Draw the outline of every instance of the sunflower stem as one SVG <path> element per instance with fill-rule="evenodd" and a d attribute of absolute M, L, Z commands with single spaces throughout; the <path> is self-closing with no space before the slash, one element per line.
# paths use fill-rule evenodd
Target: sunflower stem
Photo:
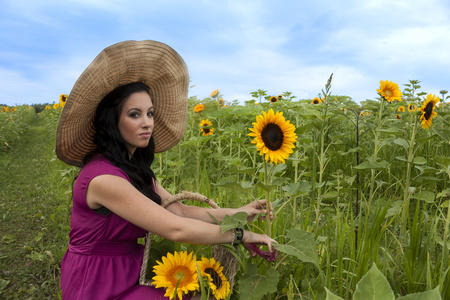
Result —
<path fill-rule="evenodd" d="M 414 124 L 413 131 L 411 135 L 410 145 L 409 145 L 407 161 L 407 165 L 406 180 L 404 190 L 403 198 L 402 221 L 401 233 L 404 234 L 406 233 L 406 229 L 408 213 L 409 203 L 410 199 L 410 195 L 409 191 L 410 185 L 411 169 L 412 163 L 414 156 L 414 146 L 416 133 L 417 131 L 418 120 L 417 116 L 414 120 Z"/>
<path fill-rule="evenodd" d="M 266 233 L 270 238 L 271 236 L 271 228 L 270 211 L 271 210 L 267 209 L 266 218 Z M 266 186 L 270 184 L 269 176 L 267 166 L 267 162 L 264 162 L 264 182 Z M 270 191 L 268 191 L 267 188 L 265 192 L 266 196 L 266 207 L 270 208 Z"/>
<path fill-rule="evenodd" d="M 374 149 L 373 155 L 372 158 L 372 163 L 375 163 L 377 159 L 377 155 L 379 150 L 379 133 L 378 128 L 381 128 L 382 124 L 382 115 L 384 104 L 386 100 L 382 99 L 378 116 L 378 126 L 375 130 Z M 368 205 L 368 209 L 370 209 L 374 194 L 375 177 L 375 169 L 371 169 L 371 175 L 370 188 Z"/>

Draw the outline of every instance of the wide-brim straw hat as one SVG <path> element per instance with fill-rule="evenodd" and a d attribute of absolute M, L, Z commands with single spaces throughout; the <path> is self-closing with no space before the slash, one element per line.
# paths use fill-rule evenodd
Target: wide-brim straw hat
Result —
<path fill-rule="evenodd" d="M 93 139 L 95 132 L 93 124 L 96 109 L 99 103 L 109 92 L 122 85 L 134 82 L 142 82 L 149 86 L 155 114 L 153 135 L 156 153 L 165 151 L 176 145 L 183 137 L 187 123 L 187 103 L 189 79 L 187 67 L 184 61 L 178 53 L 167 45 L 156 41 L 146 40 L 142 41 L 124 41 L 108 47 L 101 52 L 79 77 L 68 97 L 60 117 L 56 135 L 56 154 L 59 159 L 68 164 L 81 167 L 85 156 L 95 150 Z"/>

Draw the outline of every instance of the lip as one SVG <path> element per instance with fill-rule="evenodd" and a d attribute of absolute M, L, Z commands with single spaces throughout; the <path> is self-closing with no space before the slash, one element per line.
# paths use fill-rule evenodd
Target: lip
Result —
<path fill-rule="evenodd" d="M 152 133 L 147 132 L 139 134 L 139 136 L 143 137 L 144 138 L 148 138 L 146 139 L 150 138 L 151 134 Z"/>

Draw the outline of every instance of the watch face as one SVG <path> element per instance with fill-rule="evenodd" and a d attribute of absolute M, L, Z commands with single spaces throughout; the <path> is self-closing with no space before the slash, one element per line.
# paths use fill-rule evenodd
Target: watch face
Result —
<path fill-rule="evenodd" d="M 238 241 L 242 241 L 243 235 L 243 230 L 241 228 L 237 228 L 236 231 L 236 238 Z"/>

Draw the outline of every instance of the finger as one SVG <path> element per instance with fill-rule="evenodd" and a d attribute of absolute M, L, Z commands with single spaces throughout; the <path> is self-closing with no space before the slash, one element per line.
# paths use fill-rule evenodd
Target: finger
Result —
<path fill-rule="evenodd" d="M 254 207 L 258 209 L 265 208 L 266 206 L 266 200 L 256 200 L 254 201 L 255 205 Z"/>

